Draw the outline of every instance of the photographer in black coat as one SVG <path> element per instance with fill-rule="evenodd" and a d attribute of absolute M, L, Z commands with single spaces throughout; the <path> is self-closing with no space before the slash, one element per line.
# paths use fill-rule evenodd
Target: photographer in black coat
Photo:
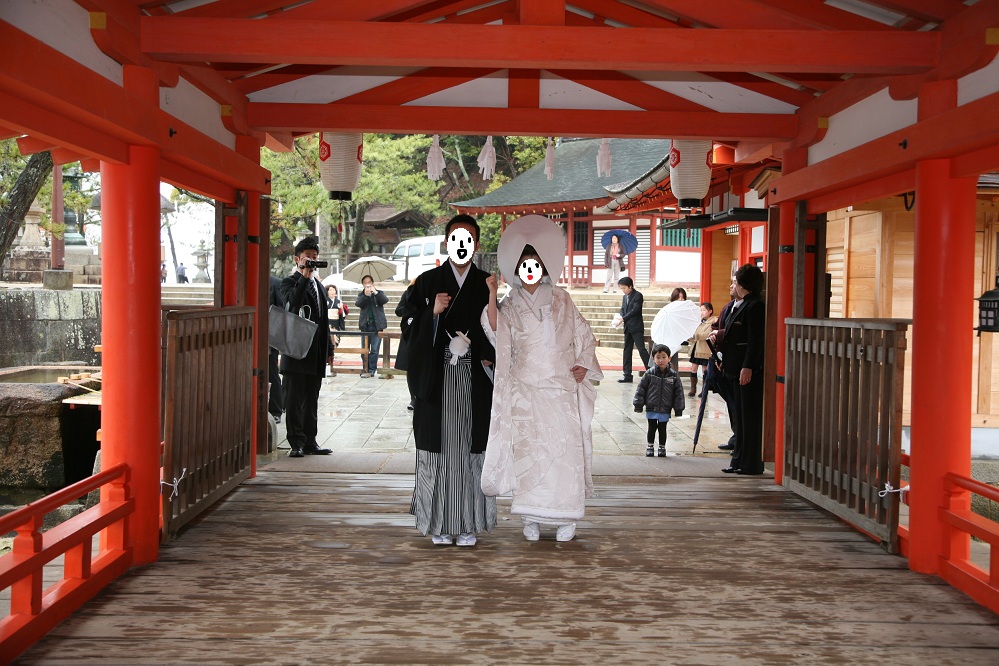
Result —
<path fill-rule="evenodd" d="M 298 313 L 304 306 L 310 319 L 318 325 L 307 355 L 302 359 L 294 359 L 282 354 L 280 366 L 285 381 L 287 438 L 291 447 L 290 457 L 302 457 L 306 455 L 324 455 L 332 453 L 330 449 L 319 447 L 316 439 L 318 431 L 318 397 L 328 362 L 333 353 L 334 348 L 330 332 L 328 314 L 329 303 L 325 289 L 317 278 L 314 264 L 318 257 L 318 240 L 314 237 L 307 237 L 296 244 L 294 252 L 295 272 L 282 280 L 280 290 L 284 301 L 290 304 L 291 312 Z"/>

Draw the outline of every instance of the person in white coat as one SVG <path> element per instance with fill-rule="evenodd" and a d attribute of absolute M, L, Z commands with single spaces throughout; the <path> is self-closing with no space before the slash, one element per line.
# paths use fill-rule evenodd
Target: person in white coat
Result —
<path fill-rule="evenodd" d="M 504 232 L 498 248 L 499 268 L 513 289 L 497 304 L 495 279 L 488 282 L 491 294 L 483 330 L 495 332 L 496 364 L 492 411 L 481 484 L 486 496 L 512 494 L 511 512 L 522 518 L 526 540 L 535 541 L 540 537 L 541 525 L 555 526 L 558 541 L 569 541 L 575 536 L 576 522 L 585 516 L 585 499 L 592 494 L 592 420 L 596 393 L 590 381 L 603 378 L 595 353 L 596 340 L 589 325 L 564 289 L 553 285 L 552 275 L 558 275 L 564 263 L 565 243 L 561 232 L 548 218 L 532 215 L 515 220 Z"/>

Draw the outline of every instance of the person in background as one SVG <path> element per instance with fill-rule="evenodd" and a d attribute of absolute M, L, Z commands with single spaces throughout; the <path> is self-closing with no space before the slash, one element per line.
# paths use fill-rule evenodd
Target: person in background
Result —
<path fill-rule="evenodd" d="M 652 457 L 657 431 L 659 444 L 658 453 L 659 457 L 666 457 L 667 426 L 671 411 L 680 417 L 685 407 L 682 385 L 678 376 L 669 364 L 671 355 L 669 347 L 663 344 L 655 344 L 652 350 L 654 364 L 639 382 L 633 401 L 635 412 L 641 413 L 645 409 L 648 422 L 646 457 Z"/>
<path fill-rule="evenodd" d="M 605 265 L 607 272 L 603 293 L 607 293 L 613 286 L 615 294 L 621 271 L 627 268 L 627 254 L 625 254 L 623 248 L 619 242 L 618 235 L 611 236 L 611 242 L 605 250 Z"/>
<path fill-rule="evenodd" d="M 330 303 L 328 314 L 334 347 L 334 352 L 336 346 L 339 345 L 339 338 L 334 331 L 344 331 L 346 318 L 349 313 L 348 306 L 338 297 L 338 287 L 334 284 L 327 285 L 327 298 Z M 329 376 L 337 376 L 334 367 L 335 354 L 331 354 L 329 362 Z"/>
<path fill-rule="evenodd" d="M 362 277 L 362 291 L 355 300 L 355 304 L 359 309 L 359 330 L 369 333 L 369 353 L 367 359 L 367 368 L 362 368 L 361 378 L 376 377 L 381 339 L 378 335 L 379 331 L 385 330 L 387 323 L 384 307 L 389 300 L 386 294 L 375 287 L 373 279 L 370 275 L 366 275 Z M 366 362 L 363 355 L 362 363 Z"/>
<path fill-rule="evenodd" d="M 161 262 L 160 273 L 161 283 L 165 283 L 167 279 L 168 271 L 167 273 L 166 262 Z"/>
<path fill-rule="evenodd" d="M 633 383 L 632 354 L 633 348 L 637 345 L 644 369 L 649 367 L 649 353 L 645 343 L 645 330 L 643 312 L 644 298 L 642 294 L 634 288 L 633 280 L 629 277 L 620 278 L 618 283 L 623 293 L 622 306 L 620 313 L 623 320 L 624 336 L 623 367 L 623 378 L 618 383 Z"/>
<path fill-rule="evenodd" d="M 268 379 L 269 383 L 268 412 L 274 417 L 275 423 L 280 423 L 284 410 L 285 397 L 279 367 L 279 353 L 277 349 L 269 346 L 269 362 Z M 273 275 L 269 275 L 269 304 L 278 308 L 284 308 L 284 302 L 281 291 L 282 279 Z"/>
<path fill-rule="evenodd" d="M 732 405 L 738 416 L 735 444 L 730 466 L 722 471 L 744 475 L 760 475 L 765 471 L 762 458 L 763 372 L 765 337 L 765 305 L 761 295 L 764 280 L 762 270 L 751 264 L 745 264 L 736 271 L 734 288 L 736 300 L 720 323 L 720 329 L 713 334 L 716 346 L 720 345 L 723 372 L 732 387 Z"/>
<path fill-rule="evenodd" d="M 671 303 L 675 301 L 687 301 L 687 295 L 685 289 L 678 287 L 673 289 L 669 301 Z M 676 353 L 671 355 L 671 366 L 675 374 L 679 377 L 679 360 L 680 354 Z M 688 346 L 689 341 L 684 341 L 680 346 Z"/>
<path fill-rule="evenodd" d="M 330 325 L 333 330 L 346 331 L 346 318 L 349 314 L 349 307 L 339 298 L 337 285 L 333 284 L 327 285 L 327 297 L 331 304 L 329 310 L 329 315 Z"/>
<path fill-rule="evenodd" d="M 328 315 L 328 304 L 325 290 L 317 278 L 315 269 L 309 266 L 309 262 L 318 259 L 318 238 L 307 237 L 295 245 L 294 254 L 295 271 L 281 282 L 281 296 L 292 312 L 299 313 L 305 305 L 310 319 L 318 325 L 307 355 L 299 360 L 282 354 L 280 364 L 286 387 L 286 418 L 287 438 L 291 448 L 290 457 L 298 458 L 307 455 L 326 455 L 331 453 L 331 449 L 318 447 L 318 399 L 328 360 L 333 351 Z"/>
<path fill-rule="evenodd" d="M 182 262 L 176 268 L 177 281 L 179 284 L 190 283 L 186 275 L 186 268 Z"/>
<path fill-rule="evenodd" d="M 409 301 L 417 278 L 413 278 L 400 298 L 394 313 L 400 318 L 400 328 L 401 334 L 395 364 L 397 370 L 407 371 L 409 367 L 409 347 L 408 342 L 413 319 L 416 309 Z M 413 411 L 414 407 L 412 394 L 411 399 L 407 407 L 408 411 Z"/>
<path fill-rule="evenodd" d="M 713 313 L 713 305 L 709 302 L 705 302 L 700 305 L 701 323 L 695 331 L 693 338 L 694 343 L 691 349 L 690 361 L 693 366 L 691 373 L 689 396 L 695 396 L 698 383 L 698 373 L 704 371 L 705 375 L 711 355 L 710 349 L 707 343 L 707 339 L 713 329 L 713 325 L 718 319 Z"/>

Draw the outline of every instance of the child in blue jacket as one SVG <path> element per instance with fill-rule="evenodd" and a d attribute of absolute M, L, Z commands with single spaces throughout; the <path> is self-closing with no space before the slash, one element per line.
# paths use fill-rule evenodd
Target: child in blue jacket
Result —
<path fill-rule="evenodd" d="M 685 404 L 684 393 L 680 378 L 670 366 L 671 352 L 667 345 L 657 344 L 652 348 L 653 365 L 640 381 L 633 400 L 635 411 L 641 413 L 645 408 L 648 421 L 647 445 L 646 456 L 651 458 L 654 454 L 655 435 L 658 430 L 659 441 L 658 456 L 666 457 L 667 426 L 671 410 L 678 416 L 682 415 Z"/>

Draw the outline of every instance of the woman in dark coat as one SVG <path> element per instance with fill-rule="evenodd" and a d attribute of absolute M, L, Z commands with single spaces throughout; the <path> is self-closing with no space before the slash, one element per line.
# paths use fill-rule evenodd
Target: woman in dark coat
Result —
<path fill-rule="evenodd" d="M 764 280 L 762 271 L 754 265 L 745 264 L 736 271 L 734 289 L 736 300 L 727 311 L 716 332 L 712 334 L 715 346 L 722 351 L 722 370 L 732 389 L 732 407 L 737 413 L 735 444 L 730 466 L 722 471 L 744 475 L 760 475 L 764 470 L 762 458 L 763 374 L 765 336 L 765 304 L 761 296 Z"/>

